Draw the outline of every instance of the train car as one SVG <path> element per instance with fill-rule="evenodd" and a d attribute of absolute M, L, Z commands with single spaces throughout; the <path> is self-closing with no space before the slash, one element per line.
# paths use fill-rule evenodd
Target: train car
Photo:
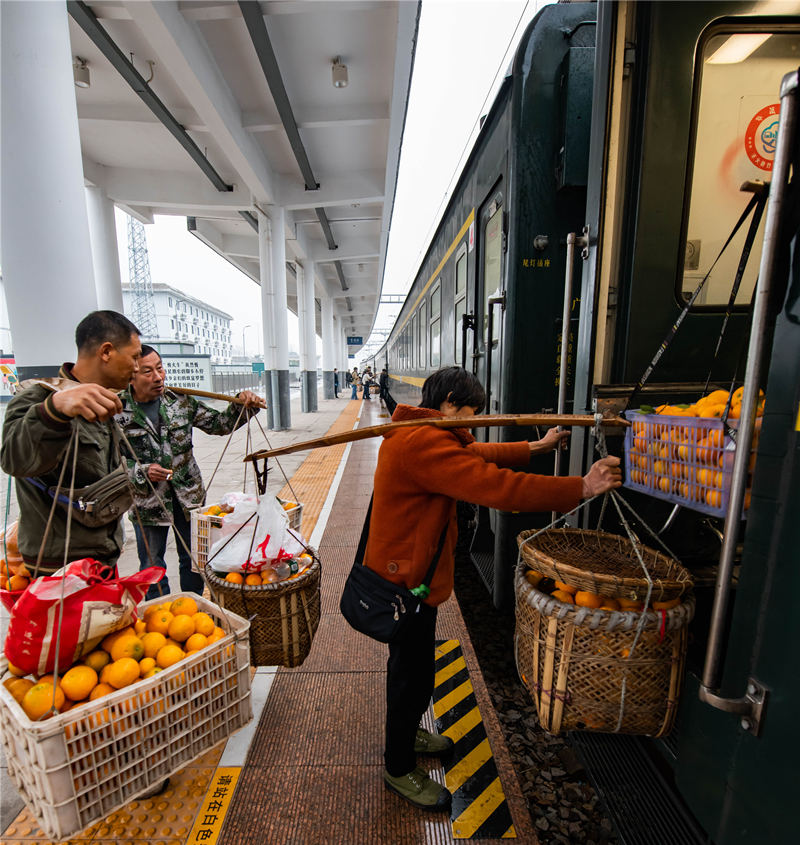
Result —
<path fill-rule="evenodd" d="M 766 395 L 746 517 L 742 518 L 744 460 L 734 465 L 731 498 L 739 500 L 723 516 L 632 489 L 625 494 L 696 576 L 697 607 L 676 728 L 664 741 L 583 734 L 575 738 L 600 789 L 617 809 L 625 842 L 789 843 L 798 837 L 790 808 L 799 731 L 795 717 L 800 686 L 791 658 L 800 641 L 794 604 L 800 592 L 800 524 L 800 277 L 797 175 L 799 135 L 792 127 L 800 52 L 800 4 L 791 2 L 721 2 L 560 3 L 544 7 L 530 24 L 385 345 L 375 356 L 375 366 L 388 366 L 394 399 L 415 404 L 426 375 L 446 364 L 465 366 L 482 378 L 490 413 L 519 413 L 561 408 L 580 413 L 693 401 L 705 390 L 742 385 L 753 409 L 759 387 Z M 479 509 L 471 553 L 497 607 L 509 605 L 517 531 L 549 523 L 549 515 L 509 514 Z M 572 433 L 568 471 L 582 474 L 596 455 L 591 431 Z M 773 184 L 780 125 L 793 183 Z M 751 200 L 763 210 L 767 189 L 771 196 L 760 224 L 734 226 Z M 490 428 L 478 436 L 513 440 L 534 433 Z M 539 459 L 532 471 L 553 472 L 552 460 Z M 609 439 L 610 451 L 622 454 L 622 439 Z M 626 782 L 625 796 L 603 785 Z"/>

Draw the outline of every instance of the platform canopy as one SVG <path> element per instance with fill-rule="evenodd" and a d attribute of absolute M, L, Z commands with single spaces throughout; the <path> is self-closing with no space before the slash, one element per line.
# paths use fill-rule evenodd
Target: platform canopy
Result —
<path fill-rule="evenodd" d="M 90 86 L 76 89 L 85 183 L 101 187 L 117 206 L 146 223 L 156 214 L 182 215 L 195 235 L 258 283 L 257 209 L 285 208 L 288 305 L 296 311 L 293 262 L 317 262 L 317 286 L 332 299 L 347 334 L 367 338 L 378 306 L 418 22 L 418 2 L 284 0 L 235 2 L 231 0 L 136 1 L 128 2 L 68 2 L 72 56 L 89 68 Z"/>

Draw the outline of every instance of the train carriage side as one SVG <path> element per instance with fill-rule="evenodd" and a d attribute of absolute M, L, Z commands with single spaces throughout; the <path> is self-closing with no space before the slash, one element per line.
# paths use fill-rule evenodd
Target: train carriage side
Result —
<path fill-rule="evenodd" d="M 594 400 L 620 409 L 700 280 L 710 271 L 707 283 L 654 372 L 650 383 L 633 402 L 694 401 L 710 373 L 711 384 L 725 388 L 744 379 L 751 305 L 757 278 L 764 226 L 760 225 L 718 356 L 714 357 L 734 279 L 739 271 L 748 220 L 711 271 L 712 265 L 755 189 L 739 191 L 742 182 L 770 181 L 781 80 L 800 65 L 800 3 L 688 3 L 602 4 L 598 42 L 610 31 L 608 101 L 593 129 L 593 144 L 604 143 L 602 173 L 592 172 L 586 217 L 600 235 L 584 268 L 575 409 L 589 410 Z M 753 679 L 767 689 L 767 704 L 757 736 L 751 721 L 700 701 L 701 684 L 708 678 L 707 634 L 715 591 L 713 579 L 704 587 L 700 569 L 713 572 L 721 555 L 719 544 L 700 544 L 701 529 L 722 530 L 722 523 L 686 506 L 662 537 L 700 577 L 698 608 L 676 728 L 668 742 L 656 741 L 650 748 L 672 771 L 676 787 L 710 840 L 718 844 L 795 841 L 798 832 L 788 809 L 796 786 L 795 756 L 800 736 L 796 718 L 800 682 L 792 664 L 800 639 L 792 604 L 799 588 L 797 498 L 800 481 L 800 337 L 798 311 L 797 216 L 784 233 L 783 251 L 794 259 L 781 261 L 767 324 L 757 327 L 765 342 L 765 364 L 755 378 L 767 393 L 746 521 L 741 521 L 731 604 L 723 629 L 719 694 L 728 700 L 742 697 Z M 656 529 L 664 525 L 674 502 L 626 493 Z M 791 197 L 797 214 L 797 172 Z M 573 467 L 590 457 L 575 454 Z"/>
<path fill-rule="evenodd" d="M 376 356 L 387 360 L 392 395 L 397 401 L 417 404 L 424 378 L 441 366 L 464 363 L 486 385 L 489 413 L 516 413 L 556 407 L 566 235 L 582 225 L 585 202 L 586 165 L 592 82 L 595 6 L 592 2 L 548 5 L 535 17 L 521 40 L 512 68 L 487 117 L 386 346 Z M 543 523 L 544 515 L 516 515 L 480 508 L 471 552 L 497 606 L 510 604 L 513 562 L 516 558 L 514 538 L 521 528 Z M 475 432 L 479 438 L 526 439 L 537 436 L 533 431 L 492 429 Z M 532 471 L 552 473 L 552 458 L 531 465 Z"/>

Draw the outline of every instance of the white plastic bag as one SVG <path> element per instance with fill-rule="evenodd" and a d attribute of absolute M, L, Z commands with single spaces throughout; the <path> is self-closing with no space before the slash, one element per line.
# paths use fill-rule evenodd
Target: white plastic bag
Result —
<path fill-rule="evenodd" d="M 258 504 L 255 497 L 240 494 L 235 502 L 223 502 L 235 505 L 234 511 L 227 515 L 209 552 L 208 562 L 213 570 L 221 572 L 256 572 L 268 567 L 274 562 L 293 557 L 304 550 L 304 546 L 289 529 L 289 522 L 286 513 L 274 497 L 264 496 Z"/>

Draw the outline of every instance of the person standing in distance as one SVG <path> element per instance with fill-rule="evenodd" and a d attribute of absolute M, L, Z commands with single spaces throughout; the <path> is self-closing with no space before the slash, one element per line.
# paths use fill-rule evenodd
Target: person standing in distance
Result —
<path fill-rule="evenodd" d="M 333 368 L 333 374 L 334 392 L 335 398 L 338 398 L 339 388 L 339 377 L 337 368 Z"/>
<path fill-rule="evenodd" d="M 250 391 L 243 391 L 236 396 L 244 402 L 244 413 L 238 403 L 230 403 L 224 411 L 216 411 L 191 396 L 176 394 L 165 388 L 165 377 L 161 357 L 154 348 L 144 345 L 139 367 L 122 399 L 122 408 L 118 420 L 136 456 L 128 459 L 129 474 L 135 489 L 135 509 L 131 514 L 141 569 L 154 565 L 166 569 L 165 554 L 170 524 L 174 531 L 178 554 L 181 591 L 203 594 L 203 578 L 192 570 L 190 509 L 204 505 L 206 493 L 192 447 L 192 428 L 196 427 L 209 434 L 228 435 L 266 405 L 263 399 Z M 167 575 L 148 589 L 147 600 L 170 593 Z"/>
<path fill-rule="evenodd" d="M 42 543 L 42 559 L 37 574 L 48 575 L 63 567 L 65 551 L 69 561 L 92 558 L 108 565 L 112 573 L 122 550 L 124 533 L 118 516 L 103 525 L 89 527 L 71 518 L 69 549 L 65 548 L 68 510 L 62 504 L 55 508 L 50 529 L 46 528 L 53 500 L 49 490 L 58 486 L 62 461 L 68 461 L 62 485 L 69 485 L 73 469 L 72 454 L 65 454 L 73 431 L 77 434 L 77 454 L 75 464 L 75 487 L 80 488 L 98 481 L 120 467 L 121 458 L 110 420 L 123 408 L 117 391 L 124 390 L 137 370 L 141 347 L 138 328 L 124 315 L 108 310 L 91 312 L 77 326 L 74 336 L 78 352 L 76 363 L 63 363 L 58 377 L 25 380 L 7 407 L 0 450 L 0 465 L 7 474 L 15 477 L 19 507 L 18 542 L 21 555 L 33 573 Z"/>
<path fill-rule="evenodd" d="M 358 371 L 356 367 L 354 367 L 352 373 L 352 385 L 351 400 L 358 400 L 358 386 L 360 382 Z"/>

